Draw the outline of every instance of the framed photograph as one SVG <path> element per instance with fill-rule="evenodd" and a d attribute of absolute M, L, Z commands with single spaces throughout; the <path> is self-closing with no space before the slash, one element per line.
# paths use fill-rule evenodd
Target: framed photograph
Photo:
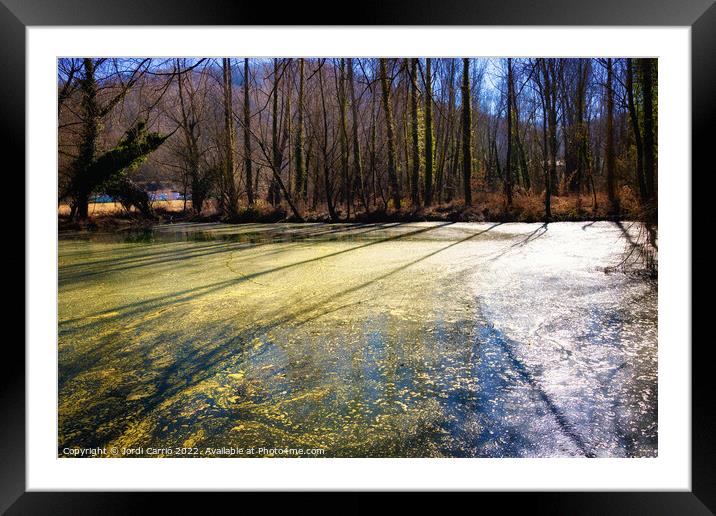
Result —
<path fill-rule="evenodd" d="M 364 8 L 347 22 L 295 8 L 214 2 L 26 2 L 2 0 L 0 15 L 5 78 L 0 80 L 4 143 L 25 171 L 25 349 L 6 361 L 3 373 L 3 452 L 0 508 L 11 514 L 125 513 L 165 491 L 477 491 L 483 496 L 515 496 L 536 512 L 585 513 L 712 514 L 716 509 L 711 406 L 704 346 L 691 340 L 691 173 L 712 143 L 715 8 L 710 1 L 502 2 L 499 6 L 456 0 L 436 8 L 423 1 Z M 169 503 L 194 504 L 180 496 Z"/>

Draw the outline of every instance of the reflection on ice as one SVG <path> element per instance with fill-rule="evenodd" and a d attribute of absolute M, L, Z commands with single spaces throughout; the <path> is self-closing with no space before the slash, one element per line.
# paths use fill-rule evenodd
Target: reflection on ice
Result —
<path fill-rule="evenodd" d="M 130 236 L 67 234 L 59 245 L 59 446 L 148 446 L 326 448 L 325 456 L 438 456 L 461 457 L 603 456 L 655 456 L 657 452 L 657 293 L 655 284 L 634 275 L 604 272 L 622 260 L 627 242 L 623 233 L 636 227 L 601 222 L 537 224 L 397 223 L 355 225 L 299 224 L 263 225 L 177 224 Z"/>

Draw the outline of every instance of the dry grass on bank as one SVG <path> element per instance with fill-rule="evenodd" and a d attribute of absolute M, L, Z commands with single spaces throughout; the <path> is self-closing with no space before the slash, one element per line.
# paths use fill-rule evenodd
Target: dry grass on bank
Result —
<path fill-rule="evenodd" d="M 118 216 L 128 215 L 120 203 L 114 202 L 112 203 L 89 203 L 89 217 Z M 173 200 L 169 201 L 157 201 L 152 203 L 153 207 L 159 211 L 170 213 L 182 213 L 184 208 L 184 201 L 180 200 Z M 61 217 L 68 217 L 70 213 L 70 205 L 63 203 L 58 206 L 58 215 Z M 133 209 L 132 213 L 138 213 L 137 209 Z M 191 202 L 187 202 L 188 207 L 191 207 Z"/>
<path fill-rule="evenodd" d="M 400 212 L 392 211 L 390 202 L 387 212 L 380 210 L 372 214 L 358 213 L 357 220 L 378 220 L 382 215 L 389 219 L 405 220 L 454 221 L 539 222 L 545 220 L 545 195 L 531 192 L 515 192 L 511 206 L 507 205 L 505 196 L 501 193 L 480 192 L 474 195 L 472 205 L 467 208 L 462 200 L 458 200 L 434 205 L 428 208 L 420 207 L 413 209 L 408 201 L 404 202 Z M 605 193 L 598 193 L 595 200 L 591 194 L 553 196 L 551 200 L 552 221 L 571 221 L 628 219 L 639 218 L 641 209 L 637 199 L 629 187 L 625 187 L 620 191 L 618 212 L 614 212 Z"/>
<path fill-rule="evenodd" d="M 381 204 L 367 212 L 360 206 L 356 205 L 357 212 L 353 211 L 349 220 L 359 222 L 399 221 L 488 221 L 511 222 L 538 222 L 544 220 L 544 195 L 531 192 L 518 191 L 514 195 L 512 205 L 508 207 L 504 195 L 500 193 L 479 192 L 474 195 L 472 206 L 466 207 L 462 200 L 438 204 L 427 208 L 421 207 L 413 208 L 408 199 L 404 200 L 400 211 L 394 210 L 390 201 L 386 210 Z M 592 194 L 552 196 L 551 207 L 553 221 L 574 221 L 620 219 L 639 219 L 640 207 L 636 197 L 629 187 L 623 187 L 619 193 L 619 211 L 615 214 L 611 209 L 606 193 L 597 193 L 595 206 Z M 213 201 L 207 201 L 200 217 L 184 210 L 184 200 L 154 201 L 153 206 L 159 221 L 195 220 L 200 221 L 220 220 L 220 215 Z M 90 219 L 100 226 L 124 225 L 141 223 L 139 214 L 135 209 L 128 212 L 118 203 L 91 203 L 89 209 Z M 277 222 L 294 219 L 287 206 L 274 207 L 262 200 L 252 207 L 243 207 L 234 222 Z M 298 206 L 306 222 L 328 222 L 329 218 L 325 205 L 313 210 L 308 206 Z M 67 204 L 61 204 L 58 209 L 58 215 L 61 222 L 68 224 L 70 209 Z M 336 207 L 340 219 L 345 221 L 345 206 L 340 204 Z M 189 200 L 187 207 L 192 208 Z"/>

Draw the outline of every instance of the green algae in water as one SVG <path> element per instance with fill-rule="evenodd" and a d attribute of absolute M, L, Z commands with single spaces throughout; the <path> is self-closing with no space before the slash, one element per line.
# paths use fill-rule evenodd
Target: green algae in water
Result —
<path fill-rule="evenodd" d="M 201 456 L 223 456 L 215 450 L 259 448 L 323 449 L 326 457 L 611 456 L 652 456 L 656 454 L 656 288 L 643 279 L 601 272 L 622 258 L 621 230 L 610 223 L 541 225 L 515 224 L 390 223 L 357 225 L 325 224 L 176 224 L 137 234 L 61 237 L 59 245 L 59 456 L 66 447 L 132 448 L 149 457 L 148 448 L 181 447 L 200 450 Z"/>

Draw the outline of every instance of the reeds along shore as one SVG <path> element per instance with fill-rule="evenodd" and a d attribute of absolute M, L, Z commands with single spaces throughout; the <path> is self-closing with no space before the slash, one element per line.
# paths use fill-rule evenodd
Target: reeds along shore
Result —
<path fill-rule="evenodd" d="M 544 196 L 529 192 L 515 193 L 512 205 L 508 207 L 503 196 L 497 193 L 476 193 L 472 207 L 466 207 L 461 200 L 434 205 L 428 208 L 421 207 L 413 208 L 407 199 L 398 210 L 377 206 L 367 212 L 358 205 L 352 210 L 350 219 L 345 218 L 345 212 L 339 210 L 337 222 L 440 221 L 479 222 L 489 221 L 502 222 L 544 222 Z M 181 221 L 245 223 L 254 222 L 262 223 L 297 222 L 285 206 L 273 206 L 266 202 L 260 201 L 250 208 L 239 210 L 234 220 L 227 220 L 212 201 L 205 203 L 201 214 L 197 214 L 192 210 L 190 201 L 185 204 L 183 200 L 153 202 L 153 218 L 146 218 L 136 209 L 127 210 L 118 203 L 90 203 L 90 219 L 84 223 L 74 222 L 69 218 L 70 208 L 65 204 L 60 206 L 58 212 L 61 229 L 129 227 L 148 227 L 158 223 L 168 223 Z M 644 213 L 628 187 L 623 187 L 620 205 L 620 212 L 616 214 L 610 209 L 607 197 L 602 193 L 597 194 L 595 208 L 593 196 L 573 195 L 555 196 L 552 200 L 552 222 L 606 220 L 644 220 Z M 328 211 L 324 208 L 306 209 L 302 222 L 331 222 Z"/>

